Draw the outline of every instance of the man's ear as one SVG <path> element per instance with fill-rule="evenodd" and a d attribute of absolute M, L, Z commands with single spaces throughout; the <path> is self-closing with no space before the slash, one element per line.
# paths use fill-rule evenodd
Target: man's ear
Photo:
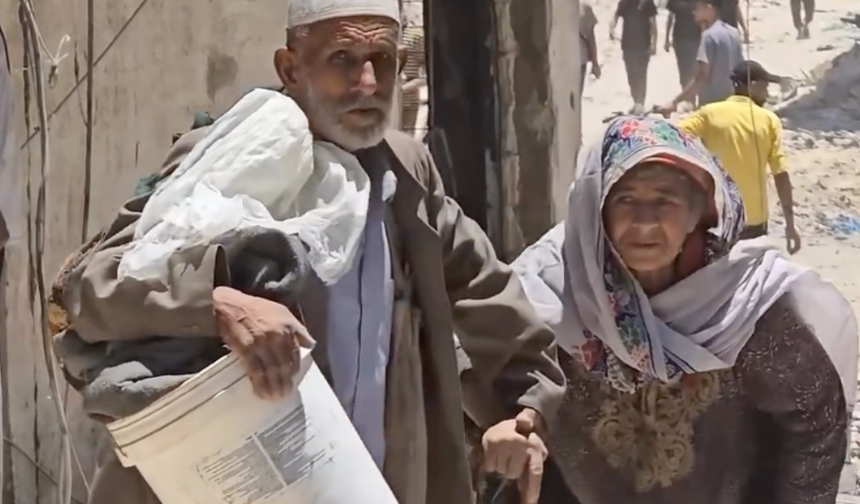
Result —
<path fill-rule="evenodd" d="M 297 75 L 299 62 L 299 58 L 295 52 L 287 47 L 282 47 L 277 50 L 274 55 L 274 64 L 276 72 L 284 87 L 288 90 L 294 89 L 298 84 L 298 79 Z"/>

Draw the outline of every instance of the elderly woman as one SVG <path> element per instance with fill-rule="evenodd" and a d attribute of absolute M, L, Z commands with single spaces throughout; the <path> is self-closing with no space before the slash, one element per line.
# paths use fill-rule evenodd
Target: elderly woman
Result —
<path fill-rule="evenodd" d="M 848 404 L 853 402 L 857 352 L 857 328 L 848 301 L 814 273 L 785 261 L 777 251 L 761 241 L 737 241 L 745 219 L 737 189 L 701 143 L 666 121 L 623 116 L 613 121 L 578 173 L 569 198 L 569 218 L 530 248 L 514 263 L 535 308 L 556 333 L 570 389 L 549 441 L 550 455 L 569 491 L 583 504 L 679 503 L 714 504 L 833 503 L 846 455 Z"/>

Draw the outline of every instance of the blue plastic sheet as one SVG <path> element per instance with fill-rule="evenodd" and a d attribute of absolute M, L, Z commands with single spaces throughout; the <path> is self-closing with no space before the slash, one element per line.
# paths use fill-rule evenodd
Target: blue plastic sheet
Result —
<path fill-rule="evenodd" d="M 822 223 L 830 234 L 847 236 L 849 235 L 860 234 L 860 216 L 841 214 L 840 215 L 825 218 Z"/>

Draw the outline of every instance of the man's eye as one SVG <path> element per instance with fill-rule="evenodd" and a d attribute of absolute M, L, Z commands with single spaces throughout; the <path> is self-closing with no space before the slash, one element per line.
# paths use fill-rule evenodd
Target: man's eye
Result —
<path fill-rule="evenodd" d="M 371 55 L 371 61 L 377 69 L 383 69 L 388 68 L 392 66 L 396 63 L 396 55 L 392 55 L 388 53 L 383 52 L 379 52 Z"/>
<path fill-rule="evenodd" d="M 346 63 L 350 61 L 350 55 L 345 51 L 337 51 L 330 56 L 330 60 L 337 63 Z"/>

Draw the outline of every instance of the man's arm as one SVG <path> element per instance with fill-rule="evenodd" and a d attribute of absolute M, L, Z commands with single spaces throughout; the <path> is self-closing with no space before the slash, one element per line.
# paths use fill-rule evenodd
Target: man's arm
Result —
<path fill-rule="evenodd" d="M 788 172 L 784 171 L 779 173 L 774 174 L 774 181 L 781 207 L 785 217 L 785 224 L 786 228 L 795 228 L 795 224 L 793 210 L 793 187 Z"/>
<path fill-rule="evenodd" d="M 786 221 L 786 227 L 794 228 L 793 200 L 792 187 L 789 175 L 786 168 L 786 157 L 782 145 L 782 124 L 778 117 L 771 117 L 771 144 L 769 147 L 768 165 L 773 176 L 778 196 Z"/>
<path fill-rule="evenodd" d="M 453 313 L 455 330 L 463 349 L 472 361 L 472 368 L 480 382 L 493 385 L 504 393 L 507 410 L 534 409 L 545 420 L 553 420 L 565 390 L 565 378 L 557 362 L 557 351 L 553 332 L 540 321 L 511 268 L 499 260 L 489 239 L 477 223 L 466 216 L 454 200 L 445 196 L 441 177 L 430 155 L 424 151 L 422 159 L 429 174 L 429 199 L 428 212 L 441 238 L 445 281 Z"/>
<path fill-rule="evenodd" d="M 614 14 L 609 26 L 609 36 L 612 41 L 616 40 L 615 32 L 616 28 L 618 22 L 621 17 L 622 11 L 622 1 L 624 0 L 619 0 Z"/>
<path fill-rule="evenodd" d="M 770 170 L 773 175 L 776 189 L 785 220 L 785 227 L 788 251 L 792 254 L 796 253 L 801 247 L 801 240 L 795 224 L 795 218 L 793 210 L 793 189 L 789 174 L 786 168 L 786 157 L 782 145 L 782 125 L 780 120 L 776 115 L 771 115 L 771 138 L 771 142 L 768 163 Z"/>
<path fill-rule="evenodd" d="M 656 53 L 657 48 L 658 36 L 657 14 L 658 14 L 656 5 L 653 1 L 649 0 L 645 7 L 649 18 L 650 50 L 652 55 Z"/>
<path fill-rule="evenodd" d="M 600 66 L 599 59 L 596 39 L 593 29 L 590 34 L 582 38 L 586 45 L 589 59 L 588 61 L 594 66 Z"/>
<path fill-rule="evenodd" d="M 683 130 L 690 134 L 703 140 L 705 136 L 707 125 L 706 111 L 705 108 L 701 108 L 682 119 L 678 122 L 678 126 Z"/>
<path fill-rule="evenodd" d="M 667 17 L 665 32 L 665 51 L 668 52 L 670 51 L 672 43 L 671 36 L 675 20 L 675 15 L 673 11 L 669 7 L 669 13 Z"/>
<path fill-rule="evenodd" d="M 137 223 L 149 196 L 135 197 L 127 202 L 107 230 L 104 238 L 84 260 L 71 270 L 62 289 L 62 300 L 70 322 L 83 339 L 89 342 L 140 338 L 154 335 L 179 337 L 188 336 L 217 336 L 216 324 L 212 303 L 212 294 L 218 277 L 227 276 L 227 264 L 220 246 L 199 246 L 183 251 L 170 261 L 170 276 L 168 284 L 157 282 L 144 282 L 130 278 L 119 279 L 117 272 L 122 255 L 131 244 Z M 162 173 L 171 173 L 205 134 L 208 128 L 201 128 L 185 135 L 174 145 L 165 162 Z"/>
<path fill-rule="evenodd" d="M 711 40 L 707 37 L 703 35 L 697 56 L 697 64 L 696 73 L 693 79 L 671 103 L 671 107 L 674 111 L 681 102 L 695 99 L 701 89 L 705 87 L 710 77 L 710 55 L 712 51 Z"/>
<path fill-rule="evenodd" d="M 746 24 L 741 6 L 742 0 L 739 0 L 736 9 L 736 14 L 739 28 L 741 32 L 744 42 L 749 42 L 749 33 L 748 28 Z"/>
<path fill-rule="evenodd" d="M 658 37 L 658 29 L 656 17 L 651 17 L 649 25 L 650 27 L 650 50 L 652 54 L 656 54 Z"/>
<path fill-rule="evenodd" d="M 598 55 L 598 51 L 596 39 L 595 30 L 598 21 L 590 3 L 586 3 L 583 8 L 582 16 L 580 22 L 582 38 L 586 43 L 590 63 L 595 66 L 599 66 Z"/>

